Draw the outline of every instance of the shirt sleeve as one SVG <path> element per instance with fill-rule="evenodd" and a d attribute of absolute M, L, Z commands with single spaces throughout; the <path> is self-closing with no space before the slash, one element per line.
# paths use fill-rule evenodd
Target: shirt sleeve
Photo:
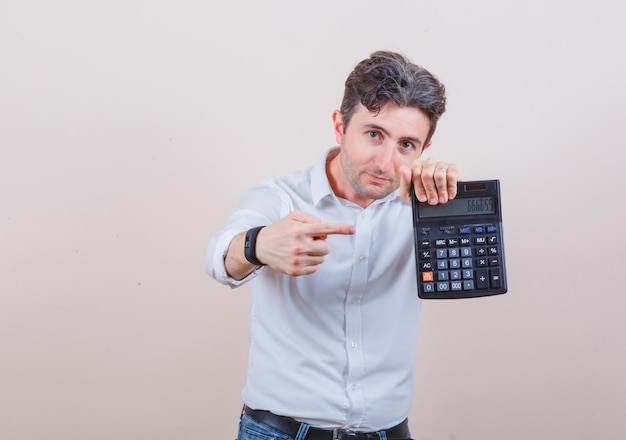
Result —
<path fill-rule="evenodd" d="M 244 284 L 254 278 L 262 271 L 264 267 L 259 267 L 246 277 L 240 280 L 233 279 L 227 272 L 225 266 L 225 257 L 232 239 L 238 234 L 253 227 L 269 225 L 279 220 L 291 211 L 291 203 L 286 195 L 272 180 L 268 179 L 253 187 L 242 195 L 236 206 L 235 211 L 228 217 L 225 228 L 213 236 L 209 242 L 205 263 L 206 272 L 217 281 L 234 288 Z"/>

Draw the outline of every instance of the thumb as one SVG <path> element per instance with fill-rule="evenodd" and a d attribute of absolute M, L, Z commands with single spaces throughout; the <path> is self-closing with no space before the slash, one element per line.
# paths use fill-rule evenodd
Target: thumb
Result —
<path fill-rule="evenodd" d="M 302 211 L 293 211 L 289 216 L 293 220 L 297 222 L 308 224 L 320 223 L 321 221 L 320 219 L 312 215 Z"/>
<path fill-rule="evenodd" d="M 409 206 L 412 202 L 411 197 L 411 192 L 410 192 L 412 184 L 411 173 L 411 169 L 404 165 L 399 168 L 400 176 L 400 180 L 399 193 L 402 198 Z"/>

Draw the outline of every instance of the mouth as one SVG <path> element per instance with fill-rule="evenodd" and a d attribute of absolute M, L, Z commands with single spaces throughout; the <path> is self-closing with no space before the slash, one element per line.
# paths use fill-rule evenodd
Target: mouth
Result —
<path fill-rule="evenodd" d="M 389 179 L 384 176 L 373 174 L 367 173 L 368 179 L 373 183 L 378 185 L 385 184 L 389 182 Z"/>

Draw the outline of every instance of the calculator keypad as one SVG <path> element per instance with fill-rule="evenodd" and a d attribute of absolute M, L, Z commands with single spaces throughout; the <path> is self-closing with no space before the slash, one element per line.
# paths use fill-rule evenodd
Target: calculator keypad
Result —
<path fill-rule="evenodd" d="M 418 242 L 418 252 L 419 282 L 421 290 L 425 295 L 436 295 L 456 297 L 473 296 L 477 293 L 492 289 L 494 293 L 503 288 L 501 237 L 498 226 L 491 224 L 479 225 L 445 226 L 437 228 L 421 227 Z"/>

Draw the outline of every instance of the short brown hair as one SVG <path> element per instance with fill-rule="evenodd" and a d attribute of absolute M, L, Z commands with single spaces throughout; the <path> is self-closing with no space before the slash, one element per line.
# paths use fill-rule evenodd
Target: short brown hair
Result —
<path fill-rule="evenodd" d="M 445 111 L 446 107 L 445 87 L 437 78 L 425 69 L 412 63 L 409 59 L 400 54 L 386 51 L 378 51 L 373 53 L 366 59 L 357 64 L 346 80 L 344 94 L 340 110 L 343 115 L 344 128 L 347 126 L 359 103 L 363 105 L 371 112 L 378 112 L 386 104 L 391 102 L 399 106 L 419 108 L 428 115 L 430 122 L 429 132 L 424 144 L 428 143 L 434 134 L 438 120 Z"/>

